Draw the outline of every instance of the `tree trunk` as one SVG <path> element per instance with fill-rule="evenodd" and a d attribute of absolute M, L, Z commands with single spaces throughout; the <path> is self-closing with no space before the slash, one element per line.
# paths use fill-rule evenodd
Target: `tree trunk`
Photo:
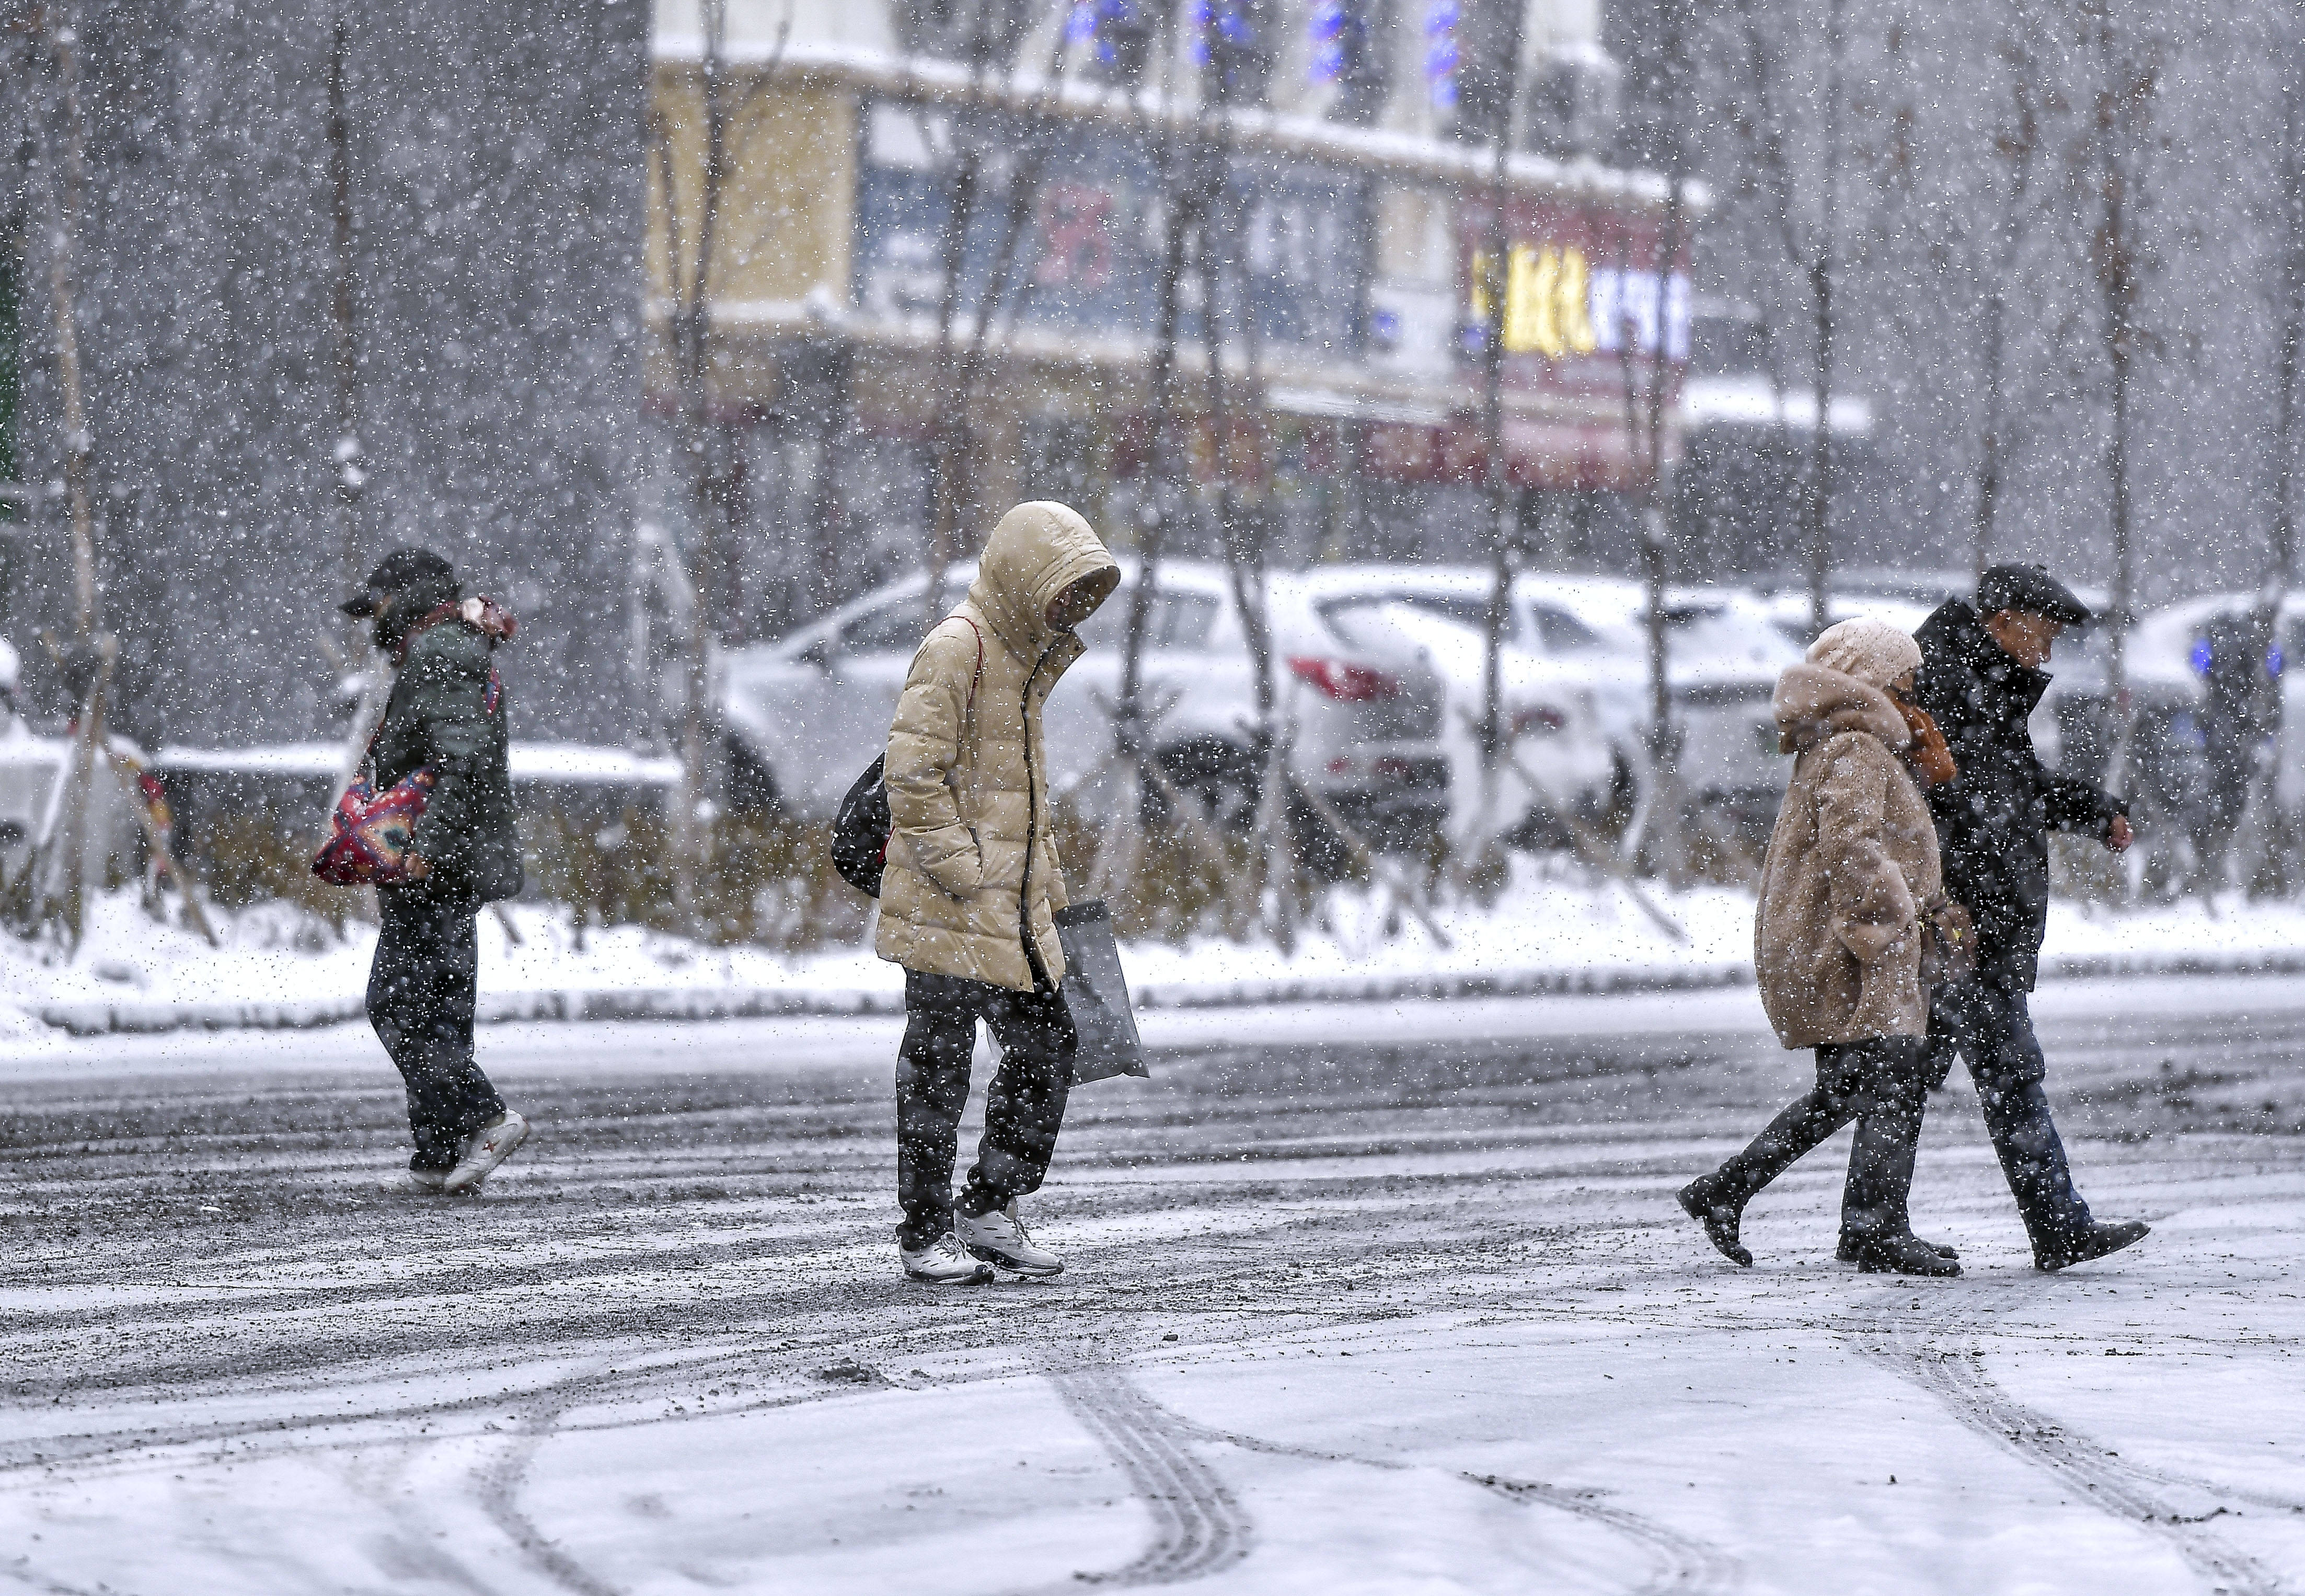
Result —
<path fill-rule="evenodd" d="M 1989 297 L 1983 365 L 1986 417 L 1980 440 L 1980 457 L 1972 526 L 1972 567 L 1978 581 L 1991 562 L 2002 473 L 2002 400 L 2006 301 L 2003 289 L 1997 282 Z"/>
<path fill-rule="evenodd" d="M 2005 221 L 1999 231 L 2000 246 L 1987 298 L 1982 370 L 1986 413 L 1981 435 L 1976 501 L 1972 519 L 1972 567 L 1979 581 L 1992 561 L 2002 486 L 2004 476 L 2006 351 L 2010 283 L 2018 268 L 2026 231 L 2034 163 L 2042 137 L 2032 98 L 2033 85 L 2024 74 L 2034 67 L 2029 40 L 2014 36 L 2005 55 L 2013 70 L 2012 93 L 2017 118 L 2014 130 L 1995 143 L 2009 152 L 2013 162 Z"/>
<path fill-rule="evenodd" d="M 1830 514 L 1833 488 L 1831 414 L 1833 367 L 1834 316 L 1830 261 L 1824 258 L 1810 267 L 1813 352 L 1812 384 L 1815 410 L 1808 467 L 1805 474 L 1802 511 L 1807 568 L 1811 636 L 1818 635 L 1832 624 L 1830 595 Z"/>
<path fill-rule="evenodd" d="M 68 504 L 74 598 L 74 640 L 57 655 L 70 675 L 89 673 L 78 688 L 74 734 L 28 870 L 32 889 L 31 924 L 62 924 L 69 946 L 76 949 L 82 936 L 98 771 L 107 760 L 106 728 L 108 690 L 116 649 L 112 637 L 99 633 L 101 591 L 97 565 L 90 480 L 92 446 L 78 334 L 75 259 L 86 190 L 84 109 L 81 96 L 77 53 L 81 43 L 77 8 L 57 4 L 40 12 L 60 101 L 61 155 L 47 131 L 56 118 L 43 112 L 41 142 L 49 238 L 49 289 L 64 430 L 64 474 Z"/>
<path fill-rule="evenodd" d="M 348 100 L 345 70 L 348 49 L 346 20 L 341 7 L 335 15 L 328 67 L 327 139 L 331 190 L 332 293 L 331 327 L 336 380 L 336 509 L 344 579 L 348 588 L 362 580 L 367 549 L 361 514 L 366 475 L 361 429 L 357 311 L 357 237 L 351 165 Z M 365 642 L 355 621 L 351 640 L 355 658 Z"/>
<path fill-rule="evenodd" d="M 1199 220 L 1197 153 L 1186 153 L 1182 174 L 1174 134 L 1163 134 L 1161 165 L 1163 174 L 1163 253 L 1156 301 L 1156 323 L 1149 370 L 1152 449 L 1148 468 L 1149 503 L 1141 520 L 1137 547 L 1139 571 L 1131 590 L 1124 632 L 1120 676 L 1115 711 L 1116 744 L 1124 769 L 1131 769 L 1144 752 L 1142 655 L 1158 571 L 1168 532 L 1176 470 L 1177 356 L 1187 237 Z"/>
<path fill-rule="evenodd" d="M 1482 713 L 1478 737 L 1482 787 L 1474 845 L 1479 845 L 1494 821 L 1507 742 L 1501 658 L 1511 598 L 1513 537 L 1511 492 L 1503 433 L 1502 374 L 1510 276 L 1507 261 L 1510 244 L 1504 214 L 1506 173 L 1518 83 L 1518 73 L 1499 99 L 1495 122 L 1489 131 L 1493 155 L 1487 226 L 1477 287 L 1487 305 L 1482 371 L 1482 423 L 1485 509 L 1490 538 L 1491 586 L 1484 626 Z"/>
<path fill-rule="evenodd" d="M 78 65 L 77 8 L 59 4 L 41 10 L 62 103 L 62 174 L 58 174 L 55 150 L 47 150 L 46 194 L 50 214 L 49 285 L 64 427 L 64 472 L 70 519 L 76 637 L 83 644 L 93 641 L 100 620 L 90 484 L 92 440 L 85 406 L 82 368 L 76 323 L 77 287 L 74 259 L 85 191 L 85 123 Z"/>
<path fill-rule="evenodd" d="M 1667 587 L 1670 576 L 1671 482 L 1664 435 L 1671 352 L 1671 285 L 1684 244 L 1687 225 L 1688 149 L 1680 122 L 1690 81 L 1686 13 L 1681 0 L 1666 0 L 1660 13 L 1666 27 L 1661 50 L 1669 93 L 1666 202 L 1654 265 L 1658 339 L 1648 370 L 1645 415 L 1634 425 L 1636 364 L 1630 359 L 1632 335 L 1629 324 L 1619 338 L 1628 412 L 1629 451 L 1638 451 L 1641 527 L 1640 556 L 1644 583 L 1650 714 L 1646 746 L 1651 788 L 1650 811 L 1657 827 L 1657 853 L 1669 880 L 1679 885 L 1687 869 L 1682 792 L 1677 771 L 1681 741 L 1674 715 L 1670 671 Z"/>
<path fill-rule="evenodd" d="M 2242 886 L 2253 891 L 2274 885 L 2283 819 L 2278 811 L 2277 772 L 2282 760 L 2285 704 L 2282 678 L 2268 664 L 2279 649 L 2284 673 L 2305 667 L 2281 649 L 2280 620 L 2294 577 L 2300 369 L 2305 345 L 2305 88 L 2298 75 L 2305 67 L 2305 48 L 2292 41 L 2284 81 L 2284 132 L 2278 172 L 2284 216 L 2281 290 L 2275 361 L 2275 414 L 2267 560 L 2250 626 L 2253 658 L 2268 663 L 2256 677 L 2259 699 L 2253 721 L 2266 734 L 2251 775 L 2247 806 L 2250 843 L 2242 852 Z"/>
<path fill-rule="evenodd" d="M 981 172 L 974 130 L 956 131 L 957 153 L 950 202 L 940 252 L 944 278 L 940 302 L 933 404 L 936 418 L 933 450 L 934 503 L 927 567 L 924 624 L 932 625 L 942 617 L 948 571 L 954 561 L 970 490 L 969 475 L 974 452 L 967 405 L 948 401 L 954 391 L 957 360 L 956 320 L 959 313 L 967 235 L 973 221 Z"/>
<path fill-rule="evenodd" d="M 1830 625 L 1831 511 L 1834 485 L 1831 417 L 1834 369 L 1835 308 L 1833 275 L 1837 261 L 1837 242 L 1842 64 L 1845 47 L 1844 0 L 1833 0 L 1828 12 L 1826 106 L 1817 237 L 1803 268 L 1811 295 L 1814 424 L 1803 500 L 1803 518 L 1807 556 L 1811 630 L 1814 636 Z"/>
<path fill-rule="evenodd" d="M 357 235 L 352 178 L 346 65 L 348 48 L 346 17 L 340 7 L 334 17 L 327 91 L 328 112 L 326 131 L 331 191 L 332 290 L 331 328 L 336 380 L 335 508 L 342 578 L 348 590 L 365 579 L 369 549 L 362 514 L 366 472 L 361 426 L 357 310 Z M 344 657 L 360 684 L 330 807 L 357 777 L 371 729 L 381 717 L 388 697 L 392 672 L 373 647 L 366 623 L 353 618 L 344 627 Z"/>
<path fill-rule="evenodd" d="M 703 0 L 702 75 L 704 144 L 699 183 L 694 249 L 685 287 L 676 280 L 673 331 L 686 460 L 698 546 L 690 565 L 691 606 L 685 649 L 679 743 L 681 776 L 670 826 L 674 919 L 684 931 L 702 935 L 701 890 L 710 844 L 707 804 L 711 794 L 709 703 L 711 652 L 717 637 L 716 600 L 726 499 L 712 412 L 710 337 L 718 234 L 728 175 L 728 116 L 725 51 L 727 0 Z M 676 259 L 680 241 L 676 229 L 670 242 Z"/>

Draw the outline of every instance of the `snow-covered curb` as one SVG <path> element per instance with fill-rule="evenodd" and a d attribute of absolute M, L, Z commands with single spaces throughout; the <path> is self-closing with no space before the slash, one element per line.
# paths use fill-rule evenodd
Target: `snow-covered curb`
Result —
<path fill-rule="evenodd" d="M 1132 1001 L 1140 1010 L 1250 1007 L 1299 1003 L 1368 1003 L 1705 989 L 1750 985 L 1750 966 L 1637 970 L 1598 968 L 1501 972 L 1493 974 L 1132 987 Z M 904 997 L 899 984 L 884 989 L 713 988 L 619 989 L 483 993 L 477 1006 L 480 1022 L 706 1021 L 804 1015 L 831 1016 L 901 1014 Z M 362 998 L 352 995 L 328 1001 L 220 1004 L 121 1001 L 47 1004 L 30 1012 L 33 1018 L 72 1034 L 150 1033 L 185 1030 L 293 1030 L 365 1020 Z M 2044 958 L 2044 981 L 2118 978 L 2305 975 L 2305 953 L 2222 958 L 2191 955 Z"/>
<path fill-rule="evenodd" d="M 1530 869 L 1491 906 L 1460 905 L 1438 914 L 1447 942 L 1374 902 L 1343 896 L 1330 904 L 1325 923 L 1287 953 L 1269 943 L 1130 944 L 1122 953 L 1136 1005 L 1147 1010 L 1695 989 L 1750 983 L 1751 898 L 1722 888 L 1658 896 L 1687 939 L 1673 941 L 1620 889 Z M 85 947 L 72 961 L 43 960 L 16 943 L 0 945 L 0 1030 L 29 1034 L 51 1026 L 81 1035 L 197 1029 L 292 1029 L 361 1020 L 372 931 L 323 937 L 284 910 L 254 910 L 225 921 L 225 947 L 213 951 L 178 930 L 157 926 L 123 898 L 100 904 Z M 686 1020 L 901 1013 L 902 973 L 860 947 L 782 956 L 754 948 L 706 949 L 628 926 L 577 935 L 563 913 L 526 905 L 515 911 L 515 944 L 492 915 L 481 920 L 482 1021 Z M 2056 906 L 2043 972 L 2047 979 L 2305 973 L 2305 904 L 2233 902 L 2211 912 L 2198 903 L 2119 913 Z"/>
<path fill-rule="evenodd" d="M 1532 970 L 1479 975 L 1288 981 L 1206 985 L 1132 985 L 1133 1006 L 1144 1010 L 1258 1006 L 1302 1002 L 1350 1003 L 1705 989 L 1747 984 L 1748 968 L 1637 970 L 1605 969 Z M 533 1021 L 716 1020 L 804 1015 L 860 1015 L 903 1012 L 901 983 L 882 989 L 718 988 L 690 987 L 482 993 L 477 1006 L 481 1023 Z M 46 1004 L 30 1012 L 41 1022 L 77 1035 L 161 1032 L 178 1030 L 299 1029 L 365 1019 L 362 998 L 350 996 L 325 1002 L 204 1004 L 129 1000 Z"/>

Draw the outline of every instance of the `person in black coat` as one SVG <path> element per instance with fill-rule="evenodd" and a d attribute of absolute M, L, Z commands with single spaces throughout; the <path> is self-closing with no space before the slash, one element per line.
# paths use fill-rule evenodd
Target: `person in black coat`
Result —
<path fill-rule="evenodd" d="M 2042 1087 L 2046 1067 L 2029 1016 L 2049 898 L 2047 833 L 2053 828 L 2097 837 L 2117 853 L 2131 841 L 2124 802 L 2088 784 L 2046 770 L 2034 751 L 2028 722 L 2051 681 L 2043 669 L 2062 631 L 2089 621 L 2088 608 L 2040 566 L 2004 564 L 1983 573 L 1975 603 L 1949 599 L 1915 632 L 1924 658 L 1913 698 L 1943 730 L 1959 774 L 1927 794 L 1937 829 L 1946 896 L 1969 910 L 1976 926 L 1978 973 L 1974 982 L 1938 990 L 1932 1003 L 1928 1040 L 1935 1083 L 1941 1083 L 1957 1050 L 1969 1065 L 1989 1133 L 2029 1233 L 2037 1268 L 2051 1271 L 2108 1253 L 2148 1234 L 2142 1223 L 2098 1224 L 2077 1192 Z"/>
<path fill-rule="evenodd" d="M 528 1135 L 526 1119 L 507 1107 L 475 1060 L 473 1031 L 477 988 L 476 914 L 481 904 L 516 895 L 523 882 L 510 777 L 506 704 L 492 657 L 497 642 L 513 635 L 513 621 L 487 600 L 464 598 L 449 563 L 427 548 L 404 548 L 390 553 L 342 611 L 371 623 L 373 640 L 393 662 L 395 686 L 361 761 L 362 773 L 379 793 L 426 770 L 433 783 L 413 831 L 405 879 L 377 886 L 381 923 L 365 1003 L 372 1027 L 404 1081 L 414 1150 L 406 1183 L 419 1193 L 473 1191 Z"/>

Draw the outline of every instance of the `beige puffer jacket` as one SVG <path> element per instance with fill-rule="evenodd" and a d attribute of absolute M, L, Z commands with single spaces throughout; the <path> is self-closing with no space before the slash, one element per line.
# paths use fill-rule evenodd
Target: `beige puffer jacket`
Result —
<path fill-rule="evenodd" d="M 1084 519 L 1064 505 L 1038 501 L 1012 508 L 991 532 L 966 600 L 930 632 L 914 660 L 889 731 L 884 773 L 892 819 L 875 945 L 878 955 L 913 970 L 1028 991 L 1035 985 L 1025 934 L 1050 982 L 1061 980 L 1065 968 L 1052 915 L 1067 902 L 1050 822 L 1042 713 L 1049 692 L 1085 647 L 1076 634 L 1055 631 L 1046 618 L 1049 603 L 1076 580 L 1101 575 L 1105 596 L 1119 582 L 1119 568 Z"/>
<path fill-rule="evenodd" d="M 1799 664 L 1782 674 L 1773 703 L 1783 744 L 1799 755 L 1765 858 L 1756 930 L 1756 967 L 1763 1006 L 1785 1048 L 1796 1048 L 1927 1032 L 1927 1006 L 1919 978 L 1918 910 L 1943 889 L 1935 827 L 1919 787 L 1899 756 L 1912 734 L 1887 693 L 1851 675 L 1817 665 Z"/>

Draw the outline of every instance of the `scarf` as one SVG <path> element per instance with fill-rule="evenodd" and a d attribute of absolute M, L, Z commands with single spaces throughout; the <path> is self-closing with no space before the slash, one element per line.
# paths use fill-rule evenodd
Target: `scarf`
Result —
<path fill-rule="evenodd" d="M 416 639 L 434 626 L 453 619 L 464 623 L 488 639 L 490 649 L 515 637 L 518 624 L 516 616 L 491 598 L 481 596 L 438 604 L 405 631 L 392 649 L 396 667 L 404 663 L 406 653 Z"/>

